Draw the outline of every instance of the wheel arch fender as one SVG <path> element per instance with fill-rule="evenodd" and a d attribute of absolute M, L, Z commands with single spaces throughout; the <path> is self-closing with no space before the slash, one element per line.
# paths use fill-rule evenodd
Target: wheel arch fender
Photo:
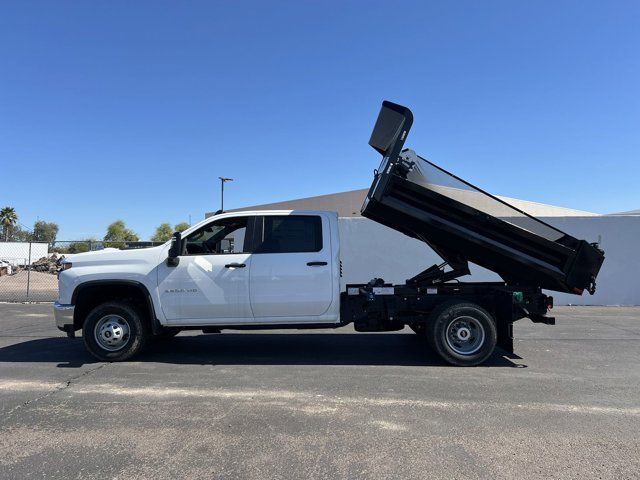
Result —
<path fill-rule="evenodd" d="M 74 316 L 74 330 L 80 330 L 87 315 L 94 307 L 103 302 L 125 298 L 133 298 L 141 309 L 147 316 L 153 333 L 157 334 L 162 331 L 162 327 L 157 317 L 152 295 L 146 285 L 136 280 L 102 279 L 104 280 L 91 280 L 78 284 L 74 289 L 70 301 L 75 305 Z"/>

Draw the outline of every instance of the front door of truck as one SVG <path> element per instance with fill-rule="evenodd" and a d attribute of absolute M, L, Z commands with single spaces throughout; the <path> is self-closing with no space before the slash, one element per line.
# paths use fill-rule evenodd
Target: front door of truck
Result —
<path fill-rule="evenodd" d="M 319 215 L 292 215 L 266 215 L 256 219 L 256 234 L 261 237 L 254 240 L 250 279 L 250 297 L 254 318 L 277 322 L 285 316 L 290 320 L 313 321 L 327 311 L 332 303 L 333 285 L 331 246 L 328 219 Z"/>
<path fill-rule="evenodd" d="M 252 217 L 244 216 L 219 219 L 191 233 L 184 239 L 186 244 L 177 266 L 172 267 L 163 262 L 158 269 L 159 292 L 162 311 L 170 324 L 229 323 L 250 321 L 252 317 L 249 294 L 249 284 L 252 255 L 246 252 L 245 244 L 248 223 Z"/>

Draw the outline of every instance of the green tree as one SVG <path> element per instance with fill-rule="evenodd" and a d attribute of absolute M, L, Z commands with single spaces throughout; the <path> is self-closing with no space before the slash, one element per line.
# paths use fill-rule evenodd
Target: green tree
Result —
<path fill-rule="evenodd" d="M 174 228 L 176 232 L 181 232 L 185 230 L 190 227 L 189 223 L 185 222 L 181 222 L 181 223 L 176 224 Z"/>
<path fill-rule="evenodd" d="M 116 220 L 107 227 L 107 232 L 102 240 L 107 243 L 105 247 L 123 248 L 125 246 L 125 242 L 135 242 L 140 240 L 137 234 L 131 230 L 127 228 L 123 220 Z"/>
<path fill-rule="evenodd" d="M 169 240 L 172 236 L 173 232 L 170 223 L 161 223 L 156 229 L 155 234 L 151 238 L 152 241 L 157 242 L 165 242 Z"/>
<path fill-rule="evenodd" d="M 18 220 L 18 216 L 13 207 L 5 207 L 0 210 L 0 222 L 2 225 L 4 238 L 5 242 L 9 241 L 9 237 L 10 233 L 15 226 Z"/>
<path fill-rule="evenodd" d="M 27 230 L 22 229 L 18 224 L 11 229 L 9 236 L 9 241 L 20 242 L 28 242 L 33 241 L 33 237 L 32 233 Z"/>
<path fill-rule="evenodd" d="M 57 236 L 59 229 L 58 224 L 51 222 L 46 222 L 41 220 L 34 223 L 33 234 L 33 240 L 35 241 L 53 243 Z"/>
<path fill-rule="evenodd" d="M 70 243 L 66 249 L 66 252 L 63 251 L 59 253 L 66 253 L 71 254 L 87 252 L 90 250 L 91 240 L 82 241 L 74 242 Z"/>
<path fill-rule="evenodd" d="M 99 242 L 92 238 L 81 240 L 69 243 L 67 242 L 57 242 L 53 244 L 49 247 L 49 251 L 60 254 L 70 254 L 81 253 L 86 252 L 91 250 L 92 246 Z"/>

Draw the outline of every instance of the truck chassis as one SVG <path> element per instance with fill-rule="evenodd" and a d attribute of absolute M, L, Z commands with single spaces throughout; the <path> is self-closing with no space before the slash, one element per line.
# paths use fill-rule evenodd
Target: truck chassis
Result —
<path fill-rule="evenodd" d="M 442 283 L 438 285 L 393 285 L 384 283 L 381 279 L 375 279 L 367 284 L 348 284 L 345 292 L 341 293 L 341 316 L 343 323 L 353 323 L 355 330 L 360 332 L 397 331 L 409 326 L 419 335 L 426 336 L 439 353 L 442 348 L 446 360 L 457 365 L 475 365 L 485 360 L 497 345 L 509 354 L 513 354 L 513 322 L 526 317 L 537 323 L 555 324 L 555 319 L 545 315 L 553 306 L 553 298 L 542 293 L 539 288 L 509 286 L 502 282 L 478 282 Z M 495 326 L 495 341 L 489 338 L 481 356 L 468 356 L 469 345 L 473 339 L 473 329 L 469 327 L 469 320 L 452 326 L 448 336 L 435 331 L 439 315 L 460 305 L 475 306 L 488 315 Z M 451 316 L 449 323 L 455 322 L 460 317 Z M 490 327 L 477 326 L 488 331 Z"/>

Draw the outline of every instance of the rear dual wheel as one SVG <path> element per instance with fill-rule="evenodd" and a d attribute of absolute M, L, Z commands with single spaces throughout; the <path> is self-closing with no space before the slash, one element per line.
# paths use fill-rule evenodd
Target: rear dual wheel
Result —
<path fill-rule="evenodd" d="M 427 324 L 427 337 L 430 345 L 444 360 L 451 364 L 459 366 L 476 366 L 485 361 L 494 351 L 497 341 L 497 331 L 495 321 L 487 311 L 478 305 L 466 302 L 448 303 L 437 308 L 431 315 Z"/>

